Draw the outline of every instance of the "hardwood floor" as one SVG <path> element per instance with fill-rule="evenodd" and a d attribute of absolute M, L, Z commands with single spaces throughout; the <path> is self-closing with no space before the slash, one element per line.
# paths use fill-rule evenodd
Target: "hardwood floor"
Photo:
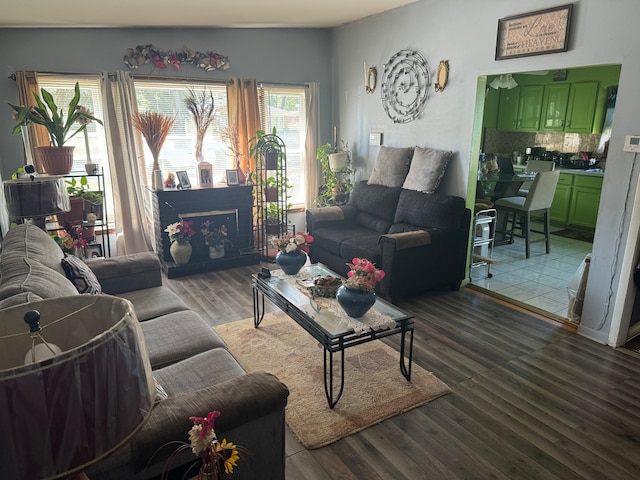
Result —
<path fill-rule="evenodd" d="M 452 393 L 323 448 L 307 451 L 288 430 L 286 452 L 287 479 L 506 479 L 628 479 L 640 476 L 640 354 L 626 349 L 614 349 L 583 338 L 565 327 L 504 305 L 470 289 L 464 288 L 456 292 L 439 292 L 400 302 L 399 306 L 413 313 L 416 319 L 414 362 L 435 374 L 452 388 Z M 214 326 L 252 316 L 250 274 L 258 270 L 256 266 L 167 280 L 166 284 Z M 394 338 L 384 341 L 398 348 Z"/>

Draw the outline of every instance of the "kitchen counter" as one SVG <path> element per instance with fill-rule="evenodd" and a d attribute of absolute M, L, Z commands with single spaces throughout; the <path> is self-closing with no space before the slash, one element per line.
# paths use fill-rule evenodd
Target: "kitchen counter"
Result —
<path fill-rule="evenodd" d="M 580 175 L 589 176 L 604 177 L 604 170 L 595 168 L 595 169 L 584 170 L 580 169 L 576 169 L 558 168 L 556 170 L 564 174 Z"/>

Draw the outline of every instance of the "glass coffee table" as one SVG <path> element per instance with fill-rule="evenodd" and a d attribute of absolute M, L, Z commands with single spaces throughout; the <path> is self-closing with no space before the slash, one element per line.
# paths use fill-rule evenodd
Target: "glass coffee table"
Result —
<path fill-rule="evenodd" d="M 321 264 L 313 264 L 304 267 L 297 275 L 287 276 L 280 270 L 270 271 L 270 278 L 261 273 L 252 275 L 254 319 L 254 325 L 257 329 L 265 316 L 265 296 L 290 317 L 324 347 L 324 385 L 326 397 L 330 408 L 334 408 L 343 393 L 344 387 L 345 350 L 350 347 L 393 335 L 400 334 L 400 371 L 407 380 L 411 380 L 412 354 L 414 323 L 411 315 L 383 300 L 378 297 L 372 308 L 361 319 L 354 319 L 347 316 L 334 298 L 314 298 L 308 288 L 314 278 L 327 275 L 341 277 Z M 334 382 L 334 367 L 339 370 L 339 381 Z M 334 354 L 340 355 L 339 364 L 334 364 Z"/>

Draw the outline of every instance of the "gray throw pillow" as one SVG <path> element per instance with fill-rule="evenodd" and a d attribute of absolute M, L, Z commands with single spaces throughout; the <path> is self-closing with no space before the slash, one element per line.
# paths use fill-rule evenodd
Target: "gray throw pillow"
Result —
<path fill-rule="evenodd" d="M 368 182 L 369 185 L 381 185 L 389 187 L 401 187 L 408 172 L 411 159 L 412 148 L 398 148 L 381 146 L 374 168 Z"/>
<path fill-rule="evenodd" d="M 419 191 L 425 193 L 435 193 L 441 181 L 445 174 L 447 166 L 452 155 L 452 151 L 445 151 L 427 148 L 416 147 L 414 153 L 410 168 L 403 185 L 404 189 Z"/>

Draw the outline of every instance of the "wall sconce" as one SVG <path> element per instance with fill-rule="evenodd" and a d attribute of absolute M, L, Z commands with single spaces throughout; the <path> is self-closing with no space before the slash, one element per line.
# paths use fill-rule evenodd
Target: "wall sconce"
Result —
<path fill-rule="evenodd" d="M 512 89 L 519 85 L 517 83 L 513 78 L 511 74 L 502 74 L 495 78 L 489 85 L 491 88 L 498 89 Z"/>
<path fill-rule="evenodd" d="M 377 70 L 375 66 L 373 66 L 367 69 L 365 61 L 364 66 L 364 79 L 365 89 L 366 93 L 371 94 L 375 91 L 376 86 L 377 82 Z"/>

